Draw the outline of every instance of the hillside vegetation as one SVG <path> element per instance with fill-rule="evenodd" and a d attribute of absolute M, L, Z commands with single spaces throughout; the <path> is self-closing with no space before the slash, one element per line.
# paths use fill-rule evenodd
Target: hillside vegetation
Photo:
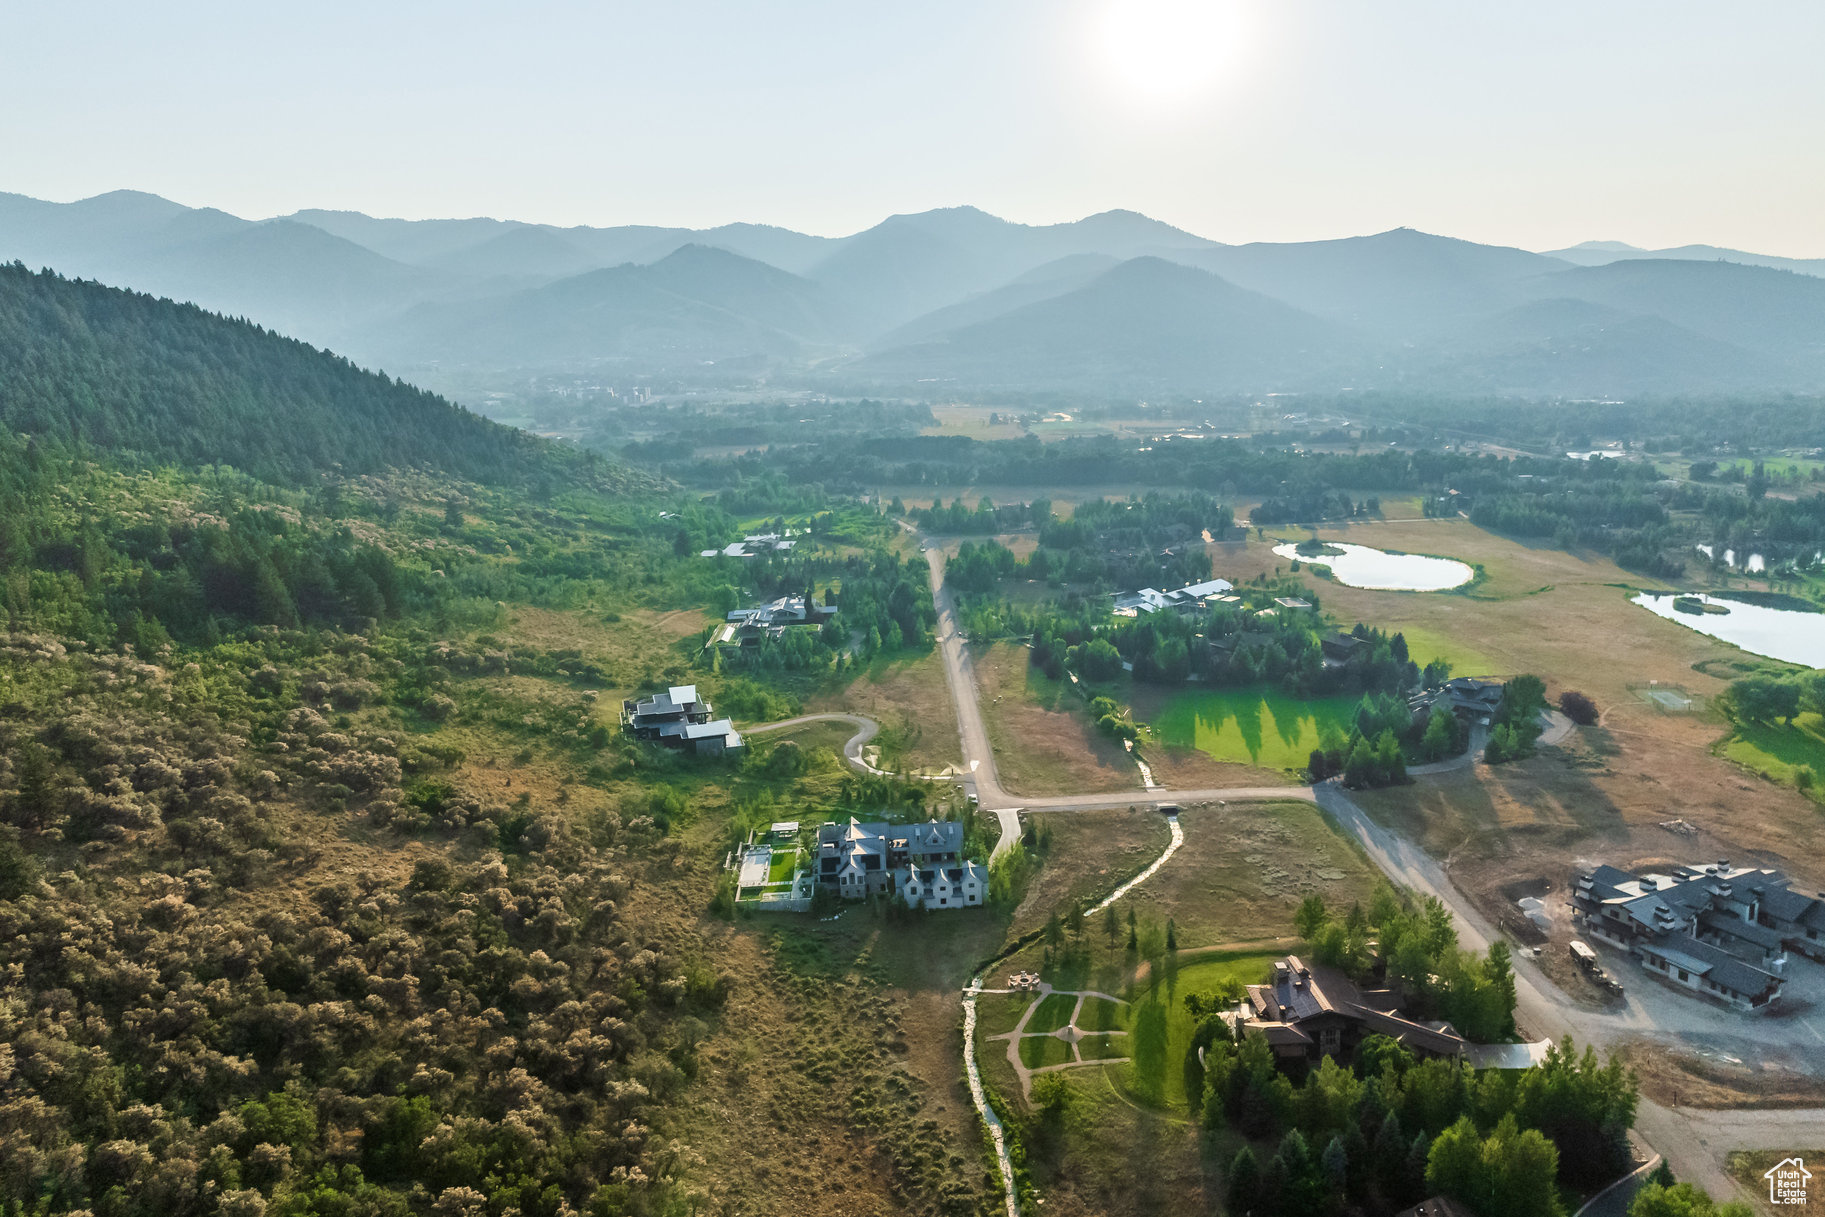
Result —
<path fill-rule="evenodd" d="M 603 491 L 631 474 L 481 420 L 309 348 L 191 308 L 11 268 L 3 273 L 0 439 L 0 1135 L 0 1212 L 108 1217 L 345 1217 L 433 1212 L 467 1217 L 849 1211 L 851 1203 L 960 1214 L 980 1209 L 980 1187 L 940 1166 L 965 1146 L 926 1127 L 945 1102 L 897 1061 L 902 1005 L 866 975 L 808 982 L 790 959 L 709 915 L 730 823 L 782 803 L 865 814 L 829 741 L 755 746 L 746 758 L 693 766 L 615 731 L 619 698 L 691 677 L 700 605 L 727 588 L 721 565 L 695 559 L 693 537 L 737 528 L 722 510 L 662 495 L 679 524 L 660 526 L 654 502 Z M 865 1180 L 824 1206 L 795 1169 L 738 1183 L 736 1162 L 810 1162 L 810 1153 L 869 1166 Z M 702 674 L 709 695 L 742 717 L 790 713 L 794 703 L 741 680 Z M 827 1030 L 770 1044 L 778 1070 L 747 1070 L 754 1041 L 787 1010 Z M 741 1129 L 710 1115 L 737 1096 L 764 1117 Z"/>
<path fill-rule="evenodd" d="M 241 321 L 230 321 L 198 308 L 13 265 L 0 267 L 0 427 L 53 445 L 106 453 L 139 463 L 225 464 L 269 480 L 294 484 L 323 473 L 360 474 L 391 468 L 422 468 L 496 484 L 575 479 L 611 487 L 631 480 L 598 458 L 570 452 L 479 417 L 409 384 L 359 370 L 350 361 Z"/>

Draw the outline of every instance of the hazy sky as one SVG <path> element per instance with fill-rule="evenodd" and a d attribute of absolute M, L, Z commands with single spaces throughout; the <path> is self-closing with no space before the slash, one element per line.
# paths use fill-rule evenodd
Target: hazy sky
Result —
<path fill-rule="evenodd" d="M 58 2 L 0 8 L 8 65 L 0 77 L 0 189 L 63 200 L 128 186 L 256 217 L 316 206 L 415 217 L 482 214 L 569 224 L 770 222 L 835 235 L 894 213 L 964 203 L 1035 224 L 1128 206 L 1223 241 L 1341 236 L 1402 226 L 1542 249 L 1598 237 L 1656 246 L 1702 241 L 1785 255 L 1825 256 L 1825 2 L 1558 1 L 1283 0 L 1237 3 L 1190 0 L 843 0 L 449 3 Z"/>

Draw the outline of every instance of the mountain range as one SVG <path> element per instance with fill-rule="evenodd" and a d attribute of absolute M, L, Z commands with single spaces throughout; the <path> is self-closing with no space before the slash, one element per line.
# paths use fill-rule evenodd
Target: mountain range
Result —
<path fill-rule="evenodd" d="M 1109 396 L 1405 387 L 1518 395 L 1600 395 L 1825 388 L 1825 260 L 1786 259 L 1702 245 L 1658 251 L 1599 241 L 1541 254 L 1401 229 L 1339 240 L 1225 245 L 1130 211 L 1109 211 L 1070 223 L 1023 226 L 966 206 L 892 217 L 849 237 L 827 238 L 770 226 L 569 228 L 490 219 L 410 221 L 323 210 L 253 221 L 128 190 L 66 204 L 0 194 L 0 258 L 198 304 L 435 384 L 466 378 L 594 369 L 612 379 L 750 379 L 943 396 L 978 389 L 1077 389 Z"/>

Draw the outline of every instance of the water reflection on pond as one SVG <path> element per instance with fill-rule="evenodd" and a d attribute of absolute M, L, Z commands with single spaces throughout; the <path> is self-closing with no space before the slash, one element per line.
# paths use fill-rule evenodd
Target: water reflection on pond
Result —
<path fill-rule="evenodd" d="M 1423 555 L 1389 553 L 1371 547 L 1342 542 L 1326 542 L 1326 553 L 1309 556 L 1299 553 L 1296 544 L 1288 543 L 1273 547 L 1276 555 L 1310 564 L 1328 566 L 1338 581 L 1353 587 L 1375 590 L 1438 591 L 1454 588 L 1469 582 L 1475 576 L 1471 566 L 1457 560 Z"/>
<path fill-rule="evenodd" d="M 1660 616 L 1762 656 L 1813 667 L 1825 667 L 1825 613 L 1762 606 L 1713 596 L 1641 593 L 1633 598 L 1633 602 Z M 1680 599 L 1695 600 L 1714 609 L 1695 614 L 1675 609 L 1674 602 Z M 1718 606 L 1728 611 L 1721 613 L 1714 611 Z"/>

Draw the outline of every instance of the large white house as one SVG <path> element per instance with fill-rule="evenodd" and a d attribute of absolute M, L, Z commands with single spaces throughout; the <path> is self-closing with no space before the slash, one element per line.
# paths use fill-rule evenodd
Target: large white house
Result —
<path fill-rule="evenodd" d="M 851 818 L 847 824 L 827 823 L 818 829 L 817 881 L 848 898 L 860 898 L 879 891 L 897 895 L 913 908 L 957 908 L 982 905 L 987 894 L 986 868 L 962 857 L 963 825 L 955 821 L 930 821 L 914 825 L 863 823 Z"/>
<path fill-rule="evenodd" d="M 896 876 L 899 894 L 910 908 L 954 908 L 982 905 L 987 889 L 987 871 L 973 861 L 920 868 L 909 865 Z"/>
<path fill-rule="evenodd" d="M 1116 594 L 1113 607 L 1114 614 L 1121 616 L 1133 616 L 1167 610 L 1178 612 L 1194 612 L 1207 607 L 1217 597 L 1232 590 L 1232 585 L 1228 580 L 1214 579 L 1166 592 L 1151 588 Z"/>

